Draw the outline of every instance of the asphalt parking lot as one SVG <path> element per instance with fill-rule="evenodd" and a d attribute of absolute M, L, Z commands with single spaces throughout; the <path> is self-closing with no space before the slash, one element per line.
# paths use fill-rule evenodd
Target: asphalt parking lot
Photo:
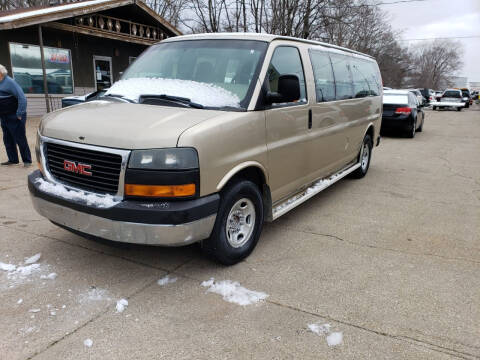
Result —
<path fill-rule="evenodd" d="M 36 214 L 31 206 L 25 178 L 31 170 L 19 166 L 0 169 L 0 263 L 16 265 L 15 270 L 0 270 L 0 359 L 244 359 L 480 359 L 480 105 L 464 111 L 426 111 L 424 131 L 412 139 L 386 136 L 375 150 L 368 175 L 362 180 L 343 180 L 265 228 L 255 251 L 247 260 L 235 266 L 226 268 L 205 260 L 197 246 L 173 249 L 138 246 L 115 246 L 89 241 L 56 227 Z M 266 300 L 246 307 L 230 303 L 200 284 L 211 279 L 237 281 L 246 288 L 268 294 Z M 309 330 L 308 324 L 330 324 L 330 331 L 315 333 Z M 342 334 L 342 342 L 330 347 L 326 339 L 333 332 Z M 28 130 L 32 150 L 38 120 L 31 119 Z M 116 301 L 123 298 L 129 300 L 124 312 L 116 312 Z M 34 266 L 25 265 L 25 258 L 41 253 Z M 156 283 L 166 275 L 177 280 L 163 285 Z M 5 154 L 2 146 L 0 160 L 4 161 Z"/>

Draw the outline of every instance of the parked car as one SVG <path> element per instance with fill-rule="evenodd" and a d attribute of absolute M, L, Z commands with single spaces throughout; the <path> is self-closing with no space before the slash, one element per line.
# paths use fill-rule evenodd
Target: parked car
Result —
<path fill-rule="evenodd" d="M 421 90 L 415 89 L 406 89 L 409 91 L 413 93 L 417 98 L 418 102 L 422 105 L 424 105 L 425 101 L 425 99 L 420 91 Z"/>
<path fill-rule="evenodd" d="M 103 89 L 81 96 L 71 96 L 62 98 L 62 108 L 90 101 L 96 100 L 103 96 L 106 92 L 109 89 Z"/>
<path fill-rule="evenodd" d="M 469 108 L 470 104 L 471 106 L 473 102 L 472 101 L 471 95 L 469 89 L 465 88 L 458 89 L 461 90 L 462 94 L 462 100 L 465 104 L 465 108 Z"/>
<path fill-rule="evenodd" d="M 435 101 L 435 97 L 434 96 L 435 92 L 433 90 L 426 88 L 422 88 L 418 89 L 422 95 L 424 99 L 424 103 L 422 104 L 425 106 L 427 106 L 431 103 L 429 102 Z"/>
<path fill-rule="evenodd" d="M 435 91 L 435 99 L 438 103 L 439 102 L 443 94 L 443 91 Z"/>
<path fill-rule="evenodd" d="M 122 242 L 162 245 L 184 245 L 201 241 L 204 252 L 223 264 L 233 264 L 248 256 L 257 244 L 264 222 L 276 219 L 347 175 L 360 179 L 367 174 L 373 147 L 379 144 L 382 106 L 382 82 L 378 65 L 372 57 L 350 50 L 318 42 L 264 34 L 201 34 L 173 37 L 152 46 L 135 61 L 100 101 L 89 102 L 48 114 L 42 119 L 36 150 L 41 169 L 29 175 L 29 187 L 36 210 L 54 223 L 77 233 Z"/>
<path fill-rule="evenodd" d="M 412 91 L 408 90 L 389 90 L 384 91 L 383 100 L 382 131 L 389 130 L 401 131 L 402 133 L 406 133 L 409 138 L 414 138 L 417 131 L 419 132 L 423 131 L 425 116 L 422 105 Z"/>
<path fill-rule="evenodd" d="M 444 91 L 439 102 L 435 103 L 432 108 L 433 110 L 442 109 L 457 109 L 455 110 L 460 111 L 465 107 L 465 103 L 463 101 L 463 96 L 461 90 L 455 89 L 448 89 Z"/>

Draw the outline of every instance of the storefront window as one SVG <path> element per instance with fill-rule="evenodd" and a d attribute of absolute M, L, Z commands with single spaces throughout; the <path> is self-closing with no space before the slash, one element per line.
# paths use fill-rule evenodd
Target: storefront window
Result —
<path fill-rule="evenodd" d="M 44 93 L 44 86 L 41 62 L 41 55 L 39 46 L 14 43 L 9 43 L 11 61 L 14 79 L 22 88 L 25 93 L 38 94 Z M 72 68 L 70 50 L 50 47 L 44 47 L 45 65 L 47 77 L 48 94 L 73 94 L 73 83 Z"/>

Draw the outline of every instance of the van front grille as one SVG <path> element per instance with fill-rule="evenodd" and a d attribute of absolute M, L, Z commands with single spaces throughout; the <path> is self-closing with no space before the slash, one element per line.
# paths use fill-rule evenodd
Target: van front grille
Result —
<path fill-rule="evenodd" d="M 47 162 L 47 168 L 54 177 L 62 182 L 72 186 L 90 191 L 103 193 L 116 194 L 118 190 L 120 172 L 121 172 L 122 157 L 120 155 L 57 144 L 45 142 L 45 154 Z"/>

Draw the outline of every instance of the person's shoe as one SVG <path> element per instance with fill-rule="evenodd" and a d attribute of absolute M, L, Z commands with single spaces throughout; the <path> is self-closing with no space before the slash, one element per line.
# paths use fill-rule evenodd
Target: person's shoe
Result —
<path fill-rule="evenodd" d="M 24 165 L 25 168 L 31 167 L 32 165 L 32 163 L 30 162 L 25 162 Z"/>
<path fill-rule="evenodd" d="M 6 161 L 6 162 L 1 163 L 0 165 L 5 166 L 15 165 L 19 163 L 17 162 Z"/>

